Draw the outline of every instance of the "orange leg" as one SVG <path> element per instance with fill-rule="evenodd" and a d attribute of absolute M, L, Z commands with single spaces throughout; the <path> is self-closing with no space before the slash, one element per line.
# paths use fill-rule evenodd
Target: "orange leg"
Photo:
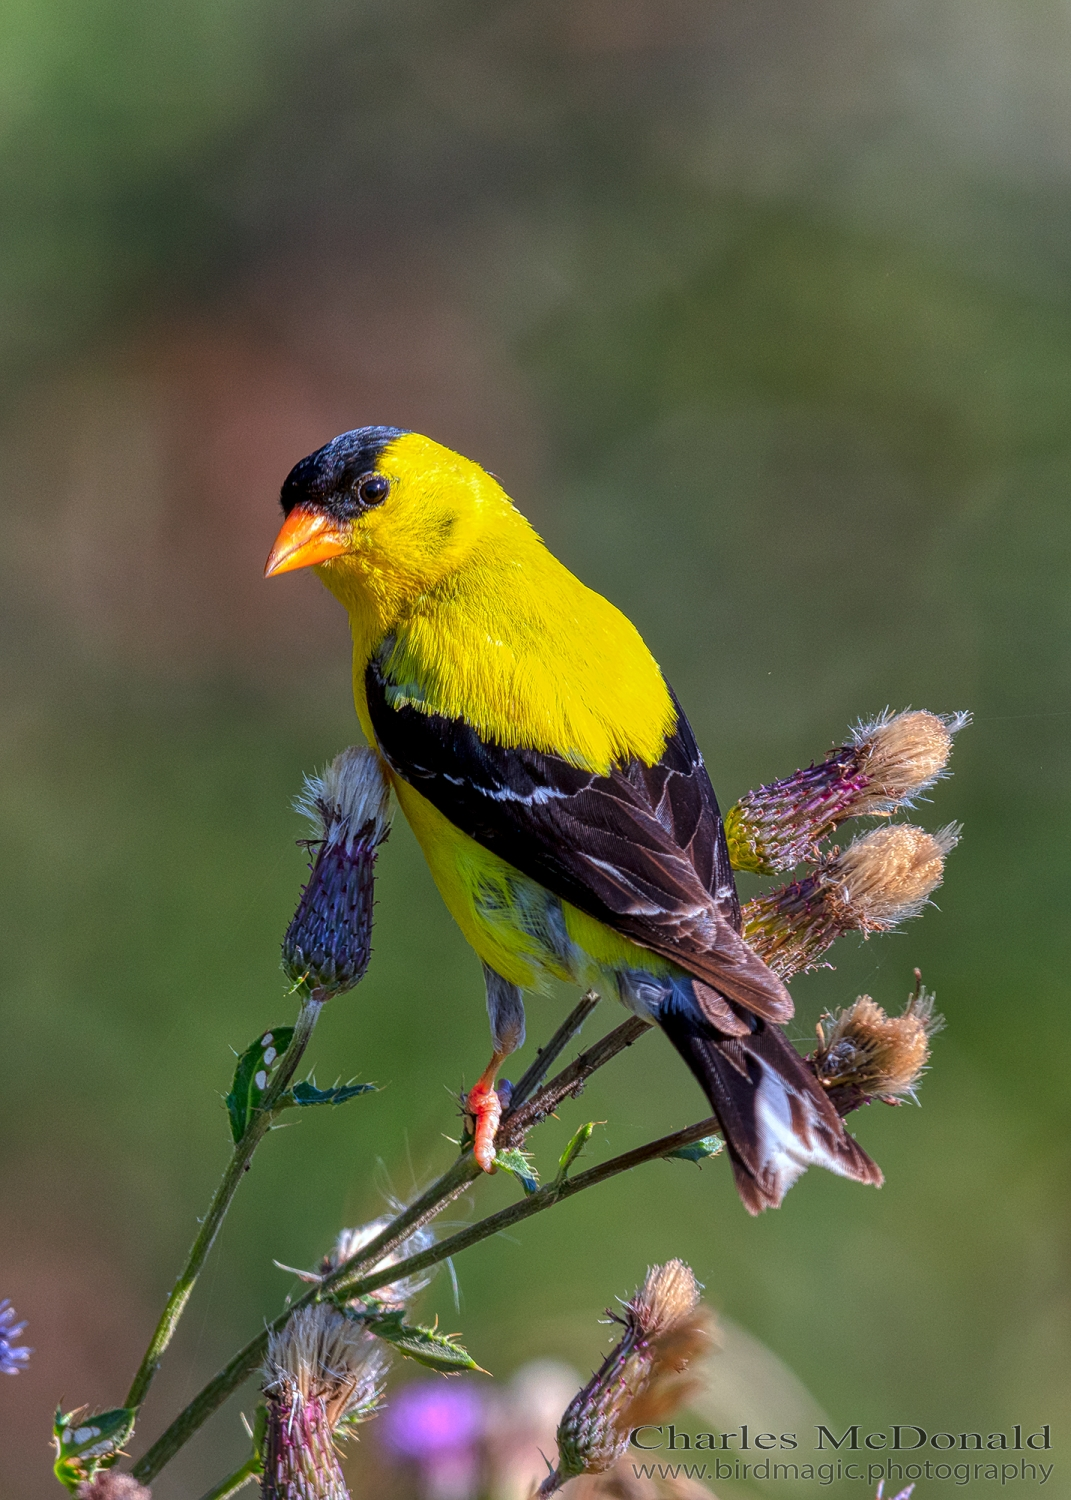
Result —
<path fill-rule="evenodd" d="M 465 1101 L 465 1113 L 474 1119 L 474 1156 L 483 1172 L 493 1172 L 495 1157 L 494 1139 L 501 1119 L 502 1103 L 495 1085 L 496 1074 L 507 1053 L 496 1051 L 486 1069 L 468 1094 Z"/>
<path fill-rule="evenodd" d="M 495 1086 L 497 1072 L 503 1061 L 523 1044 L 525 1035 L 524 1008 L 520 989 L 484 964 L 484 973 L 487 995 L 487 1004 L 494 1050 L 489 1064 L 468 1094 L 464 1104 L 465 1111 L 474 1121 L 474 1157 L 484 1172 L 494 1171 L 495 1151 L 494 1141 L 501 1117 L 503 1102 Z"/>

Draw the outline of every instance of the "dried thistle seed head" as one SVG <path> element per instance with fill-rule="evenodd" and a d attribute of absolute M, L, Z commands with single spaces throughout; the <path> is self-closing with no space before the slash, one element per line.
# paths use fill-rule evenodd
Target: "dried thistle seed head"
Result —
<path fill-rule="evenodd" d="M 896 715 L 886 713 L 867 723 L 860 723 L 853 732 L 852 744 L 858 755 L 860 769 L 868 784 L 859 808 L 850 815 L 857 816 L 864 812 L 886 812 L 908 804 L 930 787 L 944 774 L 951 752 L 954 735 L 970 723 L 971 717 L 967 712 L 939 715 L 924 711 L 908 710 Z"/>
<path fill-rule="evenodd" d="M 306 779 L 305 793 L 296 806 L 311 818 L 316 832 L 316 854 L 310 877 L 283 943 L 283 968 L 293 984 L 321 1001 L 349 990 L 363 977 L 371 954 L 374 866 L 378 846 L 389 833 L 389 787 L 376 752 L 364 747 L 353 747 L 341 753 L 319 778 Z"/>
<path fill-rule="evenodd" d="M 945 859 L 961 835 L 958 825 L 949 825 L 933 834 L 909 824 L 893 824 L 864 835 L 829 860 L 820 872 L 823 885 L 830 891 L 843 930 L 884 931 L 920 913 L 943 878 Z"/>
<path fill-rule="evenodd" d="M 79 1484 L 74 1491 L 75 1500 L 151 1500 L 151 1490 L 139 1484 L 131 1475 L 109 1469 L 99 1471 L 93 1479 Z"/>
<path fill-rule="evenodd" d="M 680 1326 L 691 1314 L 699 1303 L 700 1288 L 690 1267 L 677 1258 L 663 1265 L 650 1268 L 644 1283 L 626 1304 L 626 1322 L 634 1325 L 644 1339 L 658 1339 Z"/>
<path fill-rule="evenodd" d="M 284 1400 L 303 1405 L 321 1403 L 332 1431 L 359 1410 L 370 1415 L 380 1398 L 389 1362 L 381 1344 L 358 1323 L 327 1303 L 317 1303 L 294 1312 L 282 1331 L 270 1336 L 264 1371 L 263 1390 L 270 1403 Z"/>
<path fill-rule="evenodd" d="M 823 955 L 837 938 L 851 931 L 873 932 L 891 930 L 901 922 L 919 914 L 942 878 L 945 857 L 958 841 L 959 828 L 952 824 L 933 835 L 911 825 L 895 824 L 878 829 L 854 841 L 844 852 L 836 850 L 810 875 L 752 899 L 742 910 L 743 938 L 782 980 L 820 965 Z"/>
<path fill-rule="evenodd" d="M 316 840 L 331 844 L 351 845 L 359 838 L 370 839 L 375 843 L 383 842 L 390 828 L 390 788 L 377 753 L 370 748 L 355 746 L 342 751 L 318 777 L 306 777 L 303 793 L 295 801 L 296 809 L 308 817 L 313 825 Z"/>
<path fill-rule="evenodd" d="M 267 1402 L 262 1493 L 269 1500 L 349 1500 L 334 1441 L 374 1414 L 381 1398 L 389 1360 L 378 1341 L 359 1324 L 328 1304 L 317 1304 L 296 1310 L 281 1332 L 270 1335 L 262 1387 Z"/>
<path fill-rule="evenodd" d="M 320 1277 L 328 1275 L 374 1240 L 391 1222 L 390 1216 L 383 1216 L 361 1226 L 341 1231 L 332 1249 L 321 1263 Z M 362 1300 L 387 1309 L 403 1307 L 431 1281 L 433 1270 L 427 1273 L 406 1277 L 379 1288 Z M 376 1264 L 375 1271 L 383 1270 L 431 1247 L 435 1242 L 435 1231 L 428 1225 L 416 1230 L 397 1247 Z M 392 1204 L 395 1212 L 401 1211 L 403 1204 Z"/>
<path fill-rule="evenodd" d="M 550 1495 L 569 1479 L 581 1474 L 599 1474 L 610 1468 L 626 1450 L 630 1430 L 652 1410 L 663 1413 L 676 1407 L 688 1388 L 682 1377 L 690 1362 L 710 1345 L 709 1319 L 699 1304 L 699 1286 L 690 1268 L 678 1259 L 650 1269 L 643 1285 L 624 1306 L 624 1335 L 591 1379 L 568 1406 L 557 1431 L 558 1465 L 541 1486 L 540 1495 Z"/>
<path fill-rule="evenodd" d="M 818 845 L 846 819 L 889 812 L 908 804 L 943 774 L 955 733 L 969 722 L 969 714 L 937 715 L 923 711 L 906 711 L 895 716 L 887 713 L 857 727 L 848 743 L 838 747 L 823 761 L 746 794 L 725 816 L 725 829 L 732 867 L 761 874 L 781 873 L 818 858 Z"/>
<path fill-rule="evenodd" d="M 892 1101 L 912 1093 L 930 1056 L 929 1038 L 942 1028 L 944 1019 L 934 1013 L 934 997 L 919 984 L 901 1016 L 890 1017 L 868 996 L 859 997 L 853 1005 L 827 1018 L 829 1026 L 818 1028 L 820 1046 L 809 1060 L 817 1076 L 839 1107 L 843 1103 L 852 1108 L 875 1097 Z"/>

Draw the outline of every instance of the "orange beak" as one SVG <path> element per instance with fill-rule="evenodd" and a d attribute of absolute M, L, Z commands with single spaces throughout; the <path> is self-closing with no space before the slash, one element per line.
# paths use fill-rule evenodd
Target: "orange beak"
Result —
<path fill-rule="evenodd" d="M 347 550 L 348 541 L 332 520 L 323 513 L 298 504 L 291 510 L 278 534 L 265 566 L 264 577 L 268 577 L 323 562 L 340 555 Z"/>

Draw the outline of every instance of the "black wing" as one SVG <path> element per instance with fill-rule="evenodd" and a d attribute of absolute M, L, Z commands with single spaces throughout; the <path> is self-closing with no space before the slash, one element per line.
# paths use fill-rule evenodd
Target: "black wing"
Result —
<path fill-rule="evenodd" d="M 552 892 L 641 945 L 673 961 L 723 995 L 773 1022 L 789 1020 L 794 1012 L 787 990 L 739 936 L 739 906 L 716 798 L 689 724 L 675 699 L 678 720 L 660 761 L 650 768 L 635 760 L 603 777 L 584 770 L 558 756 L 485 742 L 466 721 L 427 713 L 407 704 L 392 706 L 380 662 L 374 659 L 365 671 L 368 708 L 379 747 L 391 768 L 465 833 Z"/>

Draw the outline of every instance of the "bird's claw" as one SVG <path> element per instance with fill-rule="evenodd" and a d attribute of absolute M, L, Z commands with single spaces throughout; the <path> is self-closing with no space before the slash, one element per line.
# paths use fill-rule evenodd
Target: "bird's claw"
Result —
<path fill-rule="evenodd" d="M 499 1094 L 493 1083 L 481 1079 L 470 1089 L 465 1102 L 465 1112 L 474 1119 L 474 1157 L 483 1172 L 493 1172 L 496 1152 L 494 1143 L 501 1117 L 503 1104 Z"/>

